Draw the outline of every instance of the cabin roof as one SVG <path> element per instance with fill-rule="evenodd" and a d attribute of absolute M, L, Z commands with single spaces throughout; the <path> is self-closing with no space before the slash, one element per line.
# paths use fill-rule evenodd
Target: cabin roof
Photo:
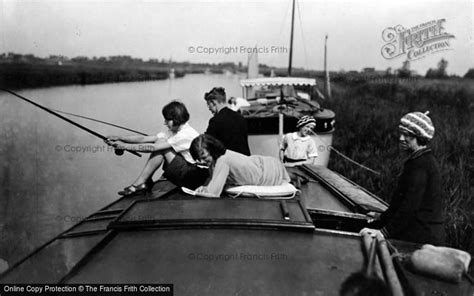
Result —
<path fill-rule="evenodd" d="M 246 79 L 240 81 L 242 87 L 262 86 L 275 85 L 273 86 L 294 85 L 299 85 L 316 86 L 316 80 L 308 78 L 290 77 L 272 77 L 268 78 L 264 78 Z"/>
<path fill-rule="evenodd" d="M 363 266 L 364 256 L 358 231 L 366 224 L 366 212 L 374 210 L 386 210 L 386 204 L 326 168 L 305 166 L 291 169 L 309 180 L 302 187 L 301 197 L 290 200 L 233 199 L 228 197 L 220 199 L 208 199 L 192 197 L 180 191 L 177 187 L 167 180 L 158 180 L 150 193 L 122 198 L 98 211 L 43 245 L 0 275 L 0 283 L 151 283 L 170 283 L 175 285 L 177 295 L 194 295 L 198 293 L 209 295 L 228 295 L 239 291 L 248 295 L 313 294 L 336 295 L 343 280 Z M 466 279 L 456 285 L 414 274 L 400 264 L 401 275 L 416 295 L 442 291 L 449 295 L 471 295 L 474 288 Z M 409 242 L 392 241 L 397 249 L 405 253 L 414 251 L 418 246 Z"/>

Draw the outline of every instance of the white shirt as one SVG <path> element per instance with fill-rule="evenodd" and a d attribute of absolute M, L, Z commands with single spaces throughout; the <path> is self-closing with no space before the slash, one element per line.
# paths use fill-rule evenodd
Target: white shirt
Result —
<path fill-rule="evenodd" d="M 288 158 L 295 160 L 305 160 L 309 158 L 318 156 L 316 145 L 313 139 L 309 136 L 300 137 L 297 132 L 284 135 L 281 145 L 281 149 L 284 149 L 284 155 Z"/>
<path fill-rule="evenodd" d="M 195 163 L 195 162 L 190 153 L 189 150 L 191 143 L 199 134 L 198 132 L 187 123 L 181 125 L 176 133 L 174 133 L 169 130 L 165 132 L 161 132 L 156 135 L 161 140 L 165 139 L 170 145 L 176 153 L 180 153 L 187 162 L 191 163 Z"/>

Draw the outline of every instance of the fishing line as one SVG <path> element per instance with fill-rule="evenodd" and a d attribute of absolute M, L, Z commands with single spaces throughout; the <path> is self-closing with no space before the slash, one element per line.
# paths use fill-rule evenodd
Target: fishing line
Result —
<path fill-rule="evenodd" d="M 85 116 L 67 112 L 55 109 L 50 109 L 58 113 L 64 114 L 80 118 L 92 121 L 103 124 L 107 125 L 121 129 L 129 131 L 145 136 L 147 136 L 147 134 L 122 126 L 115 124 L 103 121 L 93 118 Z"/>
<path fill-rule="evenodd" d="M 76 122 L 69 119 L 50 109 L 41 105 L 22 96 L 10 90 L 2 88 L 0 88 L 0 90 L 4 91 L 33 105 L 59 118 L 95 136 L 105 141 L 108 139 L 104 136 Z M 115 149 L 115 154 L 120 155 L 125 151 L 129 153 L 133 154 L 139 157 L 142 155 L 134 151 L 123 150 L 119 149 Z"/>

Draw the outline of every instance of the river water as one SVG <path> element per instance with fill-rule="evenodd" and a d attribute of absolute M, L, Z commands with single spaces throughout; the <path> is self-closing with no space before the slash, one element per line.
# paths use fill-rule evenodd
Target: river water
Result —
<path fill-rule="evenodd" d="M 101 140 L 44 111 L 9 94 L 0 93 L 0 242 L 0 271 L 6 260 L 10 266 L 38 246 L 97 210 L 119 198 L 117 191 L 130 184 L 139 173 L 147 159 L 147 154 L 140 158 L 127 153 L 120 157 L 116 156 Z M 240 77 L 236 75 L 213 75 L 195 74 L 172 80 L 78 86 L 57 87 L 17 91 L 21 95 L 47 107 L 103 120 L 151 134 L 165 129 L 161 112 L 162 107 L 171 100 L 178 99 L 186 104 L 191 115 L 190 124 L 199 132 L 204 132 L 211 115 L 203 99 L 204 93 L 216 86 L 225 87 L 228 97 L 241 95 L 239 83 Z M 131 133 L 86 120 L 69 117 L 74 120 L 104 135 Z"/>

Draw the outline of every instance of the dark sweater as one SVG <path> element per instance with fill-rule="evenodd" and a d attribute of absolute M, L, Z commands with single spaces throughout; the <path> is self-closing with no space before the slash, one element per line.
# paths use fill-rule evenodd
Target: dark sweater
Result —
<path fill-rule="evenodd" d="M 247 124 L 245 118 L 241 114 L 226 107 L 224 107 L 213 117 L 209 120 L 209 124 L 206 133 L 214 137 L 222 142 L 226 148 L 245 155 L 250 155 L 248 140 Z"/>
<path fill-rule="evenodd" d="M 392 238 L 419 243 L 427 243 L 439 245 L 444 243 L 445 233 L 443 224 L 444 220 L 444 201 L 442 197 L 441 186 L 441 180 L 438 166 L 432 153 L 430 148 L 424 148 L 413 153 L 405 163 L 404 167 L 390 205 L 388 209 L 381 215 L 381 221 L 384 226 L 382 232 Z"/>

